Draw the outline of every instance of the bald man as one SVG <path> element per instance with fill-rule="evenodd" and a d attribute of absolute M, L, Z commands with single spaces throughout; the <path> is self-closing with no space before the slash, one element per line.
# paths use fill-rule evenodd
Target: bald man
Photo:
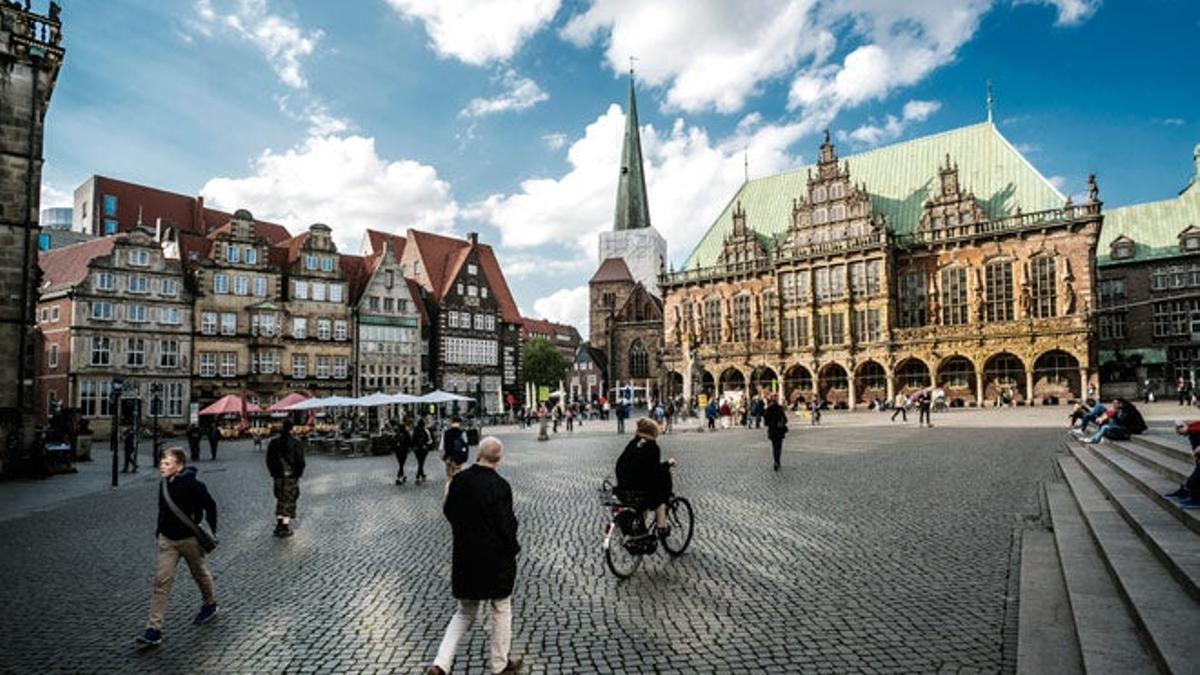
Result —
<path fill-rule="evenodd" d="M 503 445 L 497 438 L 489 436 L 480 441 L 475 464 L 454 475 L 450 482 L 443 510 L 451 525 L 453 534 L 452 591 L 459 605 L 448 625 L 434 662 L 427 671 L 428 675 L 444 675 L 450 672 L 459 642 L 474 621 L 482 603 L 488 605 L 492 620 L 490 669 L 494 673 L 516 673 L 522 665 L 522 659 L 510 660 L 512 609 L 511 597 L 515 583 L 516 557 L 520 550 L 517 538 L 517 527 L 510 485 L 495 471 L 503 456 Z"/>

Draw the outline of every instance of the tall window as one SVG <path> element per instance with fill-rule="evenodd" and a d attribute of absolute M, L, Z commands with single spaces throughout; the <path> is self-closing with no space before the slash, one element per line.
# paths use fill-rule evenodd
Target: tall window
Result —
<path fill-rule="evenodd" d="M 91 338 L 91 355 L 90 364 L 96 366 L 106 366 L 111 365 L 111 339 L 106 336 L 95 336 Z"/>
<path fill-rule="evenodd" d="M 872 297 L 879 295 L 880 291 L 881 267 L 880 261 L 876 260 L 866 262 L 866 292 L 867 296 Z"/>
<path fill-rule="evenodd" d="M 1033 313 L 1036 318 L 1048 318 L 1056 316 L 1057 297 L 1055 272 L 1056 268 L 1055 259 L 1050 256 L 1038 256 L 1031 261 L 1031 297 L 1033 304 Z"/>
<path fill-rule="evenodd" d="M 849 265 L 851 295 L 857 298 L 867 297 L 867 287 L 866 262 L 856 262 Z"/>
<path fill-rule="evenodd" d="M 293 287 L 294 292 L 293 293 L 295 299 L 304 300 L 308 299 L 308 283 L 304 281 L 295 281 Z"/>
<path fill-rule="evenodd" d="M 1013 295 L 1012 263 L 1007 261 L 996 261 L 988 264 L 985 268 L 985 278 L 986 300 L 985 309 L 987 322 L 993 322 L 1010 321 L 1014 319 Z"/>
<path fill-rule="evenodd" d="M 818 315 L 816 318 L 816 334 L 819 345 L 834 345 L 843 343 L 845 340 L 845 320 L 843 314 L 833 314 L 829 315 Z"/>
<path fill-rule="evenodd" d="M 1125 278 L 1118 278 L 1099 281 L 1097 285 L 1098 304 L 1102 307 L 1123 303 L 1126 299 Z"/>
<path fill-rule="evenodd" d="M 167 416 L 172 417 L 180 417 L 183 415 L 184 403 L 184 384 L 181 382 L 166 383 Z"/>
<path fill-rule="evenodd" d="M 81 383 L 80 398 L 81 412 L 84 417 L 106 417 L 111 415 L 111 381 L 105 380 L 97 381 L 84 379 Z"/>
<path fill-rule="evenodd" d="M 147 267 L 150 263 L 150 256 L 149 251 L 142 249 L 131 249 L 128 253 L 128 262 L 130 266 L 141 267 Z"/>
<path fill-rule="evenodd" d="M 316 377 L 320 379 L 327 379 L 330 377 L 331 363 L 330 357 L 325 355 L 318 355 L 316 358 Z"/>
<path fill-rule="evenodd" d="M 332 324 L 330 320 L 326 319 L 318 319 L 317 324 L 317 336 L 319 340 L 327 340 L 331 339 L 332 331 Z"/>
<path fill-rule="evenodd" d="M 817 301 L 825 301 L 829 299 L 831 294 L 830 281 L 830 272 L 829 268 L 819 268 L 814 271 L 814 288 Z"/>
<path fill-rule="evenodd" d="M 160 309 L 159 318 L 159 323 L 166 325 L 179 325 L 181 322 L 181 316 L 179 308 L 175 307 L 164 307 Z"/>
<path fill-rule="evenodd" d="M 326 300 L 326 284 L 322 282 L 313 282 L 311 287 L 312 293 L 312 300 L 322 302 Z"/>
<path fill-rule="evenodd" d="M 829 268 L 829 282 L 830 298 L 837 299 L 845 297 L 846 289 L 845 267 L 839 265 Z"/>
<path fill-rule="evenodd" d="M 110 272 L 99 272 L 96 276 L 96 286 L 97 290 L 114 290 L 115 286 L 114 279 L 114 275 Z"/>
<path fill-rule="evenodd" d="M 334 340 L 346 340 L 348 337 L 348 322 L 343 320 L 338 320 L 334 322 Z"/>
<path fill-rule="evenodd" d="M 159 366 L 162 368 L 177 368 L 179 365 L 179 342 L 176 340 L 159 340 Z"/>
<path fill-rule="evenodd" d="M 775 340 L 778 336 L 778 306 L 776 293 L 771 291 L 763 293 L 760 297 L 761 307 L 762 314 L 760 318 L 762 329 L 762 336 L 764 340 Z M 690 303 L 687 308 L 690 315 Z"/>
<path fill-rule="evenodd" d="M 222 377 L 229 378 L 237 377 L 237 353 L 231 352 L 221 353 L 220 373 Z"/>
<path fill-rule="evenodd" d="M 130 293 L 144 294 L 149 292 L 149 282 L 146 276 L 138 274 L 140 275 L 130 275 L 128 278 L 128 289 Z"/>
<path fill-rule="evenodd" d="M 302 379 L 307 377 L 307 356 L 302 354 L 293 354 L 292 356 L 291 373 L 293 378 Z"/>
<path fill-rule="evenodd" d="M 199 372 L 201 377 L 214 377 L 216 374 L 216 354 L 209 352 L 203 352 L 199 354 Z"/>
<path fill-rule="evenodd" d="M 1190 334 L 1190 317 L 1200 311 L 1200 300 L 1180 300 L 1154 303 L 1153 307 L 1154 337 L 1165 337 Z"/>
<path fill-rule="evenodd" d="M 237 313 L 221 313 L 221 335 L 236 335 L 237 331 Z"/>
<path fill-rule="evenodd" d="M 307 319 L 302 317 L 293 317 L 292 336 L 297 339 L 305 339 L 307 336 Z"/>
<path fill-rule="evenodd" d="M 733 337 L 733 341 L 741 343 L 749 342 L 750 338 L 750 295 L 738 295 L 733 300 L 733 315 L 732 319 Z"/>
<path fill-rule="evenodd" d="M 178 294 L 178 281 L 175 279 L 163 279 L 161 283 L 161 294 L 164 296 L 172 297 Z"/>
<path fill-rule="evenodd" d="M 782 328 L 782 339 L 785 349 L 791 349 L 799 347 L 806 347 L 809 341 L 808 316 L 800 316 L 798 317 L 790 317 L 783 319 Z"/>
<path fill-rule="evenodd" d="M 714 344 L 721 341 L 721 301 L 719 297 L 710 297 L 705 301 L 704 310 L 704 328 L 705 334 L 704 341 L 709 344 Z"/>
<path fill-rule="evenodd" d="M 634 341 L 630 349 L 629 358 L 629 373 L 631 377 L 648 377 L 648 359 L 646 350 L 640 339 Z"/>
<path fill-rule="evenodd" d="M 339 303 L 343 302 L 343 285 L 335 283 L 330 285 L 329 290 L 329 298 L 331 302 Z"/>
<path fill-rule="evenodd" d="M 1103 340 L 1109 340 L 1122 339 L 1126 338 L 1126 314 L 1122 312 L 1110 314 L 1102 314 L 1098 316 L 1099 337 Z"/>
<path fill-rule="evenodd" d="M 235 278 L 234 291 L 236 295 L 245 296 L 249 294 L 249 280 L 247 276 L 243 275 L 237 275 Z"/>
<path fill-rule="evenodd" d="M 941 285 L 942 319 L 944 324 L 949 326 L 966 324 L 968 320 L 967 279 L 967 269 L 963 267 L 953 267 L 941 270 Z"/>
<path fill-rule="evenodd" d="M 145 367 L 146 358 L 145 339 L 137 337 L 130 337 L 127 342 L 126 355 L 128 367 Z"/>
<path fill-rule="evenodd" d="M 900 327 L 915 327 L 924 326 L 926 322 L 926 291 L 923 271 L 919 270 L 903 272 L 899 278 L 899 312 L 898 323 Z"/>
<path fill-rule="evenodd" d="M 145 323 L 148 319 L 148 313 L 146 305 L 136 304 L 131 304 L 127 306 L 127 314 L 126 318 L 129 322 L 140 323 Z"/>
<path fill-rule="evenodd" d="M 255 276 L 253 282 L 253 294 L 257 297 L 264 297 L 267 295 L 268 281 L 266 277 Z"/>
<path fill-rule="evenodd" d="M 202 312 L 201 317 L 201 334 L 206 335 L 214 335 L 217 333 L 218 319 L 218 314 L 215 312 Z"/>
<path fill-rule="evenodd" d="M 257 249 L 251 246 L 249 246 L 244 249 L 244 259 L 245 263 L 253 265 L 257 263 Z"/>
<path fill-rule="evenodd" d="M 101 320 L 113 320 L 113 303 L 105 302 L 91 301 L 90 306 L 92 319 Z"/>
<path fill-rule="evenodd" d="M 881 340 L 880 317 L 880 311 L 877 309 L 868 309 L 866 310 L 855 310 L 853 316 L 853 331 L 855 339 L 861 342 L 877 342 Z"/>
<path fill-rule="evenodd" d="M 229 282 L 228 275 L 223 273 L 213 274 L 213 292 L 216 294 L 229 294 Z"/>
<path fill-rule="evenodd" d="M 227 245 L 226 250 L 226 261 L 232 263 L 237 263 L 239 260 L 239 248 L 235 245 Z"/>

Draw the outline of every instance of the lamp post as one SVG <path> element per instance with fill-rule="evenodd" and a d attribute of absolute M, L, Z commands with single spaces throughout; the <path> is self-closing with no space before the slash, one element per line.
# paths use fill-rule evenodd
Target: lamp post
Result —
<path fill-rule="evenodd" d="M 160 459 L 161 445 L 159 418 L 163 401 L 162 398 L 163 385 L 159 381 L 151 384 L 150 388 L 151 394 L 151 409 L 154 425 L 152 447 L 152 454 L 154 466 L 158 465 Z"/>
<path fill-rule="evenodd" d="M 118 448 L 119 426 L 119 410 L 123 386 L 123 378 L 113 378 L 111 386 L 111 417 L 110 445 L 112 454 L 111 465 L 111 486 L 114 488 L 118 487 Z"/>

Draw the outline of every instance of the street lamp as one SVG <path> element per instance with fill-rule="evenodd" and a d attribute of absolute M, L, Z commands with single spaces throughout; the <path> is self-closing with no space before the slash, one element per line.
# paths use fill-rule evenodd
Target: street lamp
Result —
<path fill-rule="evenodd" d="M 159 382 L 155 382 L 150 385 L 151 399 L 151 409 L 154 425 L 152 448 L 152 453 L 154 466 L 158 465 L 160 459 L 161 445 L 159 418 L 163 401 L 162 398 L 163 385 Z"/>

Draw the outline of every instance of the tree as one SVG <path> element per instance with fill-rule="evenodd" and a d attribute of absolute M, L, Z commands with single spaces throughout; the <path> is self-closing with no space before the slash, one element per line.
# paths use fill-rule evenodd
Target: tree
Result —
<path fill-rule="evenodd" d="M 534 337 L 524 344 L 522 351 L 522 371 L 524 380 L 539 385 L 555 387 L 562 379 L 569 365 L 567 361 L 554 345 L 547 339 L 543 337 Z"/>

